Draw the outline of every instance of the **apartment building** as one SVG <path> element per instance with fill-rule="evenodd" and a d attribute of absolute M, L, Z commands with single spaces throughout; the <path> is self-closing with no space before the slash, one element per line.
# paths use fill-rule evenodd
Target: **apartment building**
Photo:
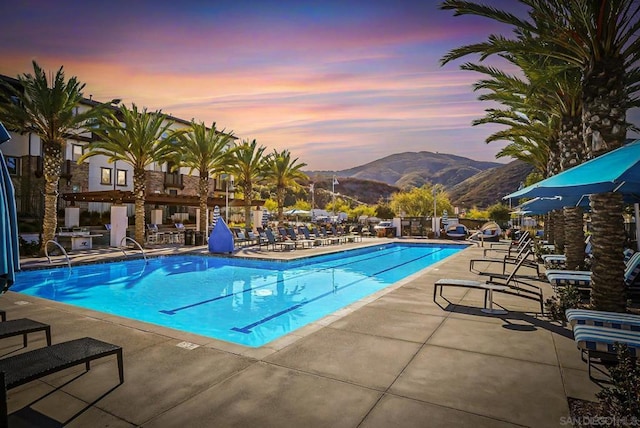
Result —
<path fill-rule="evenodd" d="M 61 177 L 59 184 L 59 199 L 58 206 L 60 210 L 71 204 L 79 207 L 80 211 L 108 213 L 112 204 L 116 202 L 123 202 L 127 207 L 127 216 L 132 217 L 135 209 L 129 197 L 133 189 L 133 171 L 131 166 L 122 162 L 109 162 L 106 156 L 92 156 L 79 165 L 78 160 L 86 150 L 88 144 L 96 138 L 92 131 L 88 131 L 67 139 Z M 11 138 L 2 148 L 16 192 L 16 199 L 19 216 L 37 219 L 42 216 L 44 203 L 43 192 L 44 188 L 42 146 L 40 139 L 36 134 L 29 132 L 22 134 L 9 130 Z M 172 165 L 155 163 L 146 171 L 147 215 L 151 209 L 162 209 L 164 222 L 174 219 L 185 220 L 188 216 L 195 221 L 197 199 L 198 171 L 193 171 L 192 175 L 188 175 L 188 169 L 183 167 L 171 173 Z M 230 205 L 240 205 L 240 201 L 235 200 L 225 176 L 211 178 L 209 191 L 210 205 L 219 205 L 224 209 L 227 201 L 231 201 Z M 190 121 L 168 115 L 165 120 L 170 121 L 172 130 L 190 126 Z M 77 108 L 79 112 L 93 108 L 101 103 L 90 98 L 84 98 Z M 18 81 L 8 76 L 0 75 L 0 79 L 14 83 Z"/>

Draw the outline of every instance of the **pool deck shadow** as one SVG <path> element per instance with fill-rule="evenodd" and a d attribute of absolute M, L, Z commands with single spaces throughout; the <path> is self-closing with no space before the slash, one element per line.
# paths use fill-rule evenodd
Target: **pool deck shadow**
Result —
<path fill-rule="evenodd" d="M 83 366 L 68 369 L 8 391 L 8 403 L 11 426 L 30 426 L 28 419 L 48 421 L 48 426 L 172 427 L 193 426 L 246 427 L 422 427 L 427 426 L 548 427 L 565 425 L 569 414 L 567 396 L 593 400 L 599 388 L 590 381 L 569 329 L 540 315 L 538 303 L 513 296 L 495 294 L 495 305 L 509 311 L 504 315 L 488 315 L 480 311 L 483 305 L 483 292 L 471 289 L 446 289 L 445 298 L 433 303 L 433 283 L 440 278 L 484 278 L 469 272 L 469 259 L 482 258 L 482 248 L 474 245 L 393 286 L 262 347 L 251 348 L 8 291 L 0 300 L 0 308 L 7 311 L 8 319 L 27 317 L 51 324 L 54 343 L 88 335 L 124 347 L 125 382 L 118 386 L 116 358 L 97 360 L 86 374 Z M 373 238 L 357 243 L 287 252 L 258 250 L 250 247 L 239 250 L 238 256 L 289 259 L 392 241 Z M 0 355 L 10 355 L 46 345 L 44 338 L 34 334 L 25 349 L 19 336 L 0 341 Z M 123 253 L 116 249 L 101 249 L 71 255 L 72 264 L 120 259 Z M 147 250 L 149 256 L 195 252 L 206 253 L 205 247 L 172 247 Z M 24 259 L 24 268 L 46 267 L 46 259 Z M 551 288 L 541 282 L 546 296 L 551 296 Z"/>

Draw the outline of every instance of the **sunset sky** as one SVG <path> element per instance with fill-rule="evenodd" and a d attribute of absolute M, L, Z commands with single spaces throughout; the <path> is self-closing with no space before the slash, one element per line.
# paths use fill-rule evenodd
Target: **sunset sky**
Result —
<path fill-rule="evenodd" d="M 422 150 L 455 154 L 479 160 L 493 160 L 504 144 L 483 142 L 498 126 L 471 127 L 471 121 L 482 116 L 489 104 L 476 101 L 471 85 L 480 75 L 458 70 L 461 61 L 441 67 L 438 60 L 453 47 L 485 40 L 486 36 L 505 29 L 488 21 L 472 17 L 454 17 L 451 11 L 438 10 L 439 1 L 346 1 L 207 1 L 185 0 L 178 2 L 116 0 L 108 2 L 24 0 L 0 3 L 1 28 L 0 73 L 14 77 L 32 70 L 33 59 L 51 72 L 63 65 L 68 76 L 76 75 L 86 86 L 84 95 L 103 102 L 114 98 L 189 120 L 193 118 L 232 132 L 241 139 L 255 139 L 270 150 L 287 148 L 312 170 L 335 170 L 357 166 L 394 153 Z M 511 0 L 490 2 L 497 6 L 514 4 Z M 628 118 L 639 125 L 637 109 Z"/>

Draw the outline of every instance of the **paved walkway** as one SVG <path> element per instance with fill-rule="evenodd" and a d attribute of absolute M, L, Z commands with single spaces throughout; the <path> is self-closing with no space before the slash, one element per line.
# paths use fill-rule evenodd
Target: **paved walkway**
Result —
<path fill-rule="evenodd" d="M 51 324 L 54 343 L 89 335 L 124 347 L 125 383 L 118 385 L 115 357 L 98 360 L 87 373 L 81 365 L 9 391 L 10 426 L 131 427 L 426 427 L 511 427 L 520 426 L 545 427 L 562 426 L 568 415 L 567 397 L 593 399 L 598 387 L 590 381 L 570 331 L 539 316 L 537 303 L 512 296 L 496 294 L 495 302 L 509 311 L 507 315 L 491 316 L 481 312 L 483 292 L 458 288 L 445 289 L 445 300 L 432 301 L 433 283 L 441 277 L 479 278 L 468 271 L 469 259 L 481 257 L 483 249 L 473 246 L 396 285 L 261 348 L 250 348 L 10 292 L 0 298 L 0 308 L 7 310 L 9 319 L 26 317 Z M 73 263 L 119 257 L 123 254 L 107 249 L 72 255 Z M 276 253 L 246 248 L 239 253 L 246 256 L 295 257 L 327 249 Z M 24 352 L 21 337 L 0 340 L 0 356 Z M 44 335 L 31 334 L 26 350 L 46 345 Z M 194 247 L 149 250 L 153 254 L 193 251 Z M 24 260 L 24 267 L 41 266 L 43 259 Z M 368 240 L 348 246 L 371 245 L 379 240 Z"/>

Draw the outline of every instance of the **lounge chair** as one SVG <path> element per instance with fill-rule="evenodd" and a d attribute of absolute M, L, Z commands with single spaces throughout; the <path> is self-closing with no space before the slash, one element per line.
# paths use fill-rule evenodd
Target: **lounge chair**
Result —
<path fill-rule="evenodd" d="M 548 268 L 559 268 L 565 265 L 566 261 L 566 255 L 560 254 L 545 254 L 541 256 L 543 264 Z M 590 256 L 592 252 L 591 235 L 589 235 L 585 240 L 585 255 Z"/>
<path fill-rule="evenodd" d="M 239 229 L 235 229 L 234 232 L 234 245 L 240 246 L 244 246 L 251 242 L 250 240 L 245 237 L 244 232 Z"/>
<path fill-rule="evenodd" d="M 270 245 L 274 251 L 278 245 L 281 249 L 294 250 L 296 246 L 295 247 L 295 242 L 289 240 L 285 241 L 277 241 L 273 233 L 270 229 L 265 229 L 265 234 L 267 238 L 267 242 L 265 244 L 261 244 L 260 246 L 265 245 L 268 250 Z"/>
<path fill-rule="evenodd" d="M 327 231 L 324 227 L 320 227 L 320 232 L 322 237 L 328 240 L 330 244 L 341 244 L 342 242 L 341 238 L 332 233 L 330 236 Z"/>
<path fill-rule="evenodd" d="M 574 339 L 581 352 L 582 360 L 588 363 L 588 372 L 590 379 L 596 380 L 591 373 L 591 369 L 593 362 L 602 364 L 613 363 L 617 362 L 617 355 L 616 344 L 623 344 L 627 345 L 631 355 L 636 358 L 640 355 L 640 332 L 596 326 L 586 325 L 575 325 L 573 328 Z"/>
<path fill-rule="evenodd" d="M 164 235 L 163 233 L 159 232 L 159 229 L 157 224 L 148 224 L 147 227 L 147 236 L 146 243 L 149 244 L 157 244 L 163 241 Z"/>
<path fill-rule="evenodd" d="M 343 238 L 346 242 L 353 243 L 358 242 L 362 242 L 362 237 L 356 229 L 350 229 L 346 231 L 343 231 Z"/>
<path fill-rule="evenodd" d="M 344 243 L 346 242 L 346 238 L 344 236 L 342 229 L 338 230 L 334 225 L 331 225 L 331 236 L 338 239 L 338 243 Z"/>
<path fill-rule="evenodd" d="M 540 275 L 539 264 L 533 259 L 534 255 L 533 252 L 529 246 L 526 245 L 521 248 L 519 252 L 513 256 L 507 255 L 501 258 L 493 258 L 471 259 L 469 267 L 470 272 L 483 275 L 494 275 L 496 274 L 475 269 L 475 263 L 498 263 L 502 264 L 502 275 L 506 274 L 506 266 L 509 264 L 516 265 L 521 259 L 525 261 L 521 265 L 536 270 L 535 279 L 538 279 Z M 532 256 L 532 260 L 528 258 Z"/>
<path fill-rule="evenodd" d="M 565 311 L 566 318 L 572 326 L 581 325 L 588 325 L 618 329 L 636 331 L 640 331 L 640 315 L 631 314 L 580 309 L 569 309 Z"/>
<path fill-rule="evenodd" d="M 86 337 L 33 350 L 20 354 L 0 359 L 0 392 L 2 396 L 0 400 L 2 422 L 8 427 L 7 390 L 14 388 L 53 373 L 84 363 L 87 371 L 90 370 L 90 362 L 96 359 L 116 354 L 117 360 L 120 385 L 124 382 L 123 356 L 121 347 L 91 338 Z"/>
<path fill-rule="evenodd" d="M 530 235 L 528 231 L 524 231 L 517 240 L 513 240 L 510 242 L 498 242 L 490 244 L 490 248 L 485 250 L 485 251 L 493 249 L 504 251 L 505 249 L 499 247 L 507 246 L 510 248 L 514 247 L 518 247 L 524 242 L 529 239 L 529 235 Z"/>
<path fill-rule="evenodd" d="M 572 270 L 560 269 L 548 269 L 544 271 L 546 276 L 553 275 L 591 275 L 591 271 Z M 640 258 L 640 253 L 635 253 L 627 258 L 625 254 L 624 264 L 625 262 L 625 269 L 632 264 L 634 267 Z"/>
<path fill-rule="evenodd" d="M 551 273 L 547 272 L 546 275 L 548 280 L 554 288 L 561 286 L 574 285 L 587 290 L 589 289 L 591 284 L 592 274 L 590 271 L 573 271 L 555 270 Z M 625 267 L 624 276 L 624 282 L 627 287 L 632 287 L 640 274 L 640 252 L 633 255 Z"/>
<path fill-rule="evenodd" d="M 295 243 L 297 249 L 298 245 L 300 245 L 303 249 L 306 248 L 311 248 L 315 245 L 315 241 L 310 239 L 308 240 L 300 237 L 295 233 L 294 229 L 290 227 L 290 228 L 286 229 L 288 235 L 291 240 Z"/>
<path fill-rule="evenodd" d="M 518 245 L 513 245 L 508 248 L 485 248 L 481 255 L 486 257 L 488 252 L 501 253 L 507 253 L 507 256 L 511 257 L 515 254 L 522 252 L 522 250 L 527 248 L 531 248 L 533 243 L 533 238 L 527 238 L 520 242 L 519 241 Z"/>
<path fill-rule="evenodd" d="M 521 258 L 508 276 L 500 275 L 491 275 L 488 280 L 484 281 L 453 279 L 439 279 L 434 285 L 433 299 L 435 303 L 438 290 L 440 290 L 440 296 L 442 297 L 443 288 L 448 286 L 457 287 L 473 288 L 477 289 L 484 290 L 485 294 L 484 302 L 485 306 L 484 310 L 489 313 L 493 312 L 492 306 L 492 295 L 494 291 L 517 296 L 527 299 L 537 301 L 540 305 L 541 313 L 544 313 L 543 293 L 540 287 L 523 281 L 517 277 L 517 273 L 524 263 L 525 258 Z"/>
<path fill-rule="evenodd" d="M 499 242 L 502 231 L 499 225 L 495 222 L 491 221 L 486 223 L 481 227 L 479 231 L 471 235 L 468 239 L 473 240 L 487 242 Z"/>
<path fill-rule="evenodd" d="M 245 234 L 246 238 L 250 244 L 259 244 L 260 240 L 260 236 L 255 234 L 251 229 L 247 228 L 245 230 Z"/>
<path fill-rule="evenodd" d="M 327 240 L 318 236 L 314 235 L 314 237 L 311 237 L 311 233 L 310 232 L 306 226 L 300 226 L 299 228 L 299 232 L 303 234 L 305 238 L 305 239 L 314 241 L 314 245 L 317 246 L 325 245 L 329 242 Z"/>
<path fill-rule="evenodd" d="M 29 333 L 39 332 L 41 331 L 45 333 L 47 345 L 51 345 L 51 331 L 49 325 L 25 318 L 0 322 L 0 339 L 23 335 L 23 343 L 24 347 L 27 347 L 28 341 L 27 337 Z"/>

